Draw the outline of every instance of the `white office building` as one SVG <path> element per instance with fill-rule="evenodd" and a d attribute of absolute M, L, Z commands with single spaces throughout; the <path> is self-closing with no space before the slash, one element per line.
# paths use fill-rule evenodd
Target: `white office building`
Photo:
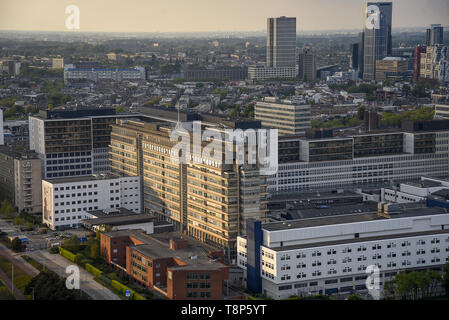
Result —
<path fill-rule="evenodd" d="M 245 270 L 244 277 L 258 283 L 261 293 L 275 299 L 284 299 L 293 295 L 304 296 L 311 294 L 348 294 L 352 292 L 366 292 L 367 266 L 376 265 L 380 270 L 380 293 L 385 282 L 404 270 L 419 270 L 432 269 L 440 271 L 449 259 L 449 216 L 443 208 L 436 207 L 428 208 L 421 204 L 408 205 L 394 212 L 367 212 L 353 214 L 321 217 L 263 224 L 259 229 L 255 228 L 254 237 L 238 237 L 237 258 L 238 266 Z M 258 274 L 246 274 L 247 268 Z"/>
<path fill-rule="evenodd" d="M 87 79 L 95 82 L 103 80 L 111 80 L 115 81 L 130 80 L 146 80 L 146 72 L 144 67 L 138 66 L 131 68 L 78 68 L 75 66 L 70 64 L 64 65 L 64 81 L 66 82 L 72 80 Z"/>
<path fill-rule="evenodd" d="M 87 177 L 77 177 L 47 180 L 42 180 L 42 201 L 43 223 L 47 225 L 53 230 L 71 228 L 77 227 L 81 225 L 81 220 L 93 218 L 88 212 L 90 211 L 121 208 L 125 208 L 137 213 L 141 213 L 141 198 L 140 177 L 115 177 L 108 175 L 101 174 Z"/>
<path fill-rule="evenodd" d="M 298 73 L 298 66 L 274 67 L 268 68 L 264 66 L 260 65 L 253 66 L 248 66 L 248 77 L 250 80 L 261 81 L 273 79 L 292 78 L 296 78 Z"/>

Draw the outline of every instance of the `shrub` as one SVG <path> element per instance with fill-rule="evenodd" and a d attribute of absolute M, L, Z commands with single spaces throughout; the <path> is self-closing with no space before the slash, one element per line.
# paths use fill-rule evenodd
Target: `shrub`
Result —
<path fill-rule="evenodd" d="M 73 262 L 76 262 L 76 256 L 74 254 L 67 250 L 61 247 L 58 247 L 59 251 L 59 254 L 69 260 Z"/>
<path fill-rule="evenodd" d="M 59 253 L 59 250 L 57 246 L 54 246 L 50 248 L 50 252 L 51 254 L 55 254 Z"/>
<path fill-rule="evenodd" d="M 95 277 L 99 277 L 101 276 L 103 272 L 100 270 L 96 268 L 88 263 L 85 264 L 85 269 L 90 273 L 94 275 Z"/>

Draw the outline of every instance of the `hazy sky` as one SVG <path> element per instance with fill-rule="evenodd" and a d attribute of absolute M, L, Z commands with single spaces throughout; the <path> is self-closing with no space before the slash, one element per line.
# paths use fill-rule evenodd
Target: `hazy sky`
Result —
<path fill-rule="evenodd" d="M 77 5 L 80 10 L 80 31 L 141 32 L 249 31 L 261 31 L 266 29 L 266 18 L 283 15 L 297 17 L 297 30 L 359 29 L 362 25 L 362 13 L 364 0 L 0 0 L 0 29 L 19 30 L 66 30 L 65 23 L 67 16 L 65 9 L 69 4 Z M 393 27 L 418 27 L 427 26 L 434 22 L 449 26 L 449 0 L 393 0 Z"/>

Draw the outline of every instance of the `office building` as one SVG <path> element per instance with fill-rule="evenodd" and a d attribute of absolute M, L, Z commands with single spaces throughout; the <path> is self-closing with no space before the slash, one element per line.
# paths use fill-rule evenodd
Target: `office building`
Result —
<path fill-rule="evenodd" d="M 414 56 L 413 71 L 413 81 L 416 82 L 421 78 L 421 55 L 426 53 L 426 47 L 424 46 L 419 46 L 419 45 L 414 48 L 414 53 L 413 58 Z"/>
<path fill-rule="evenodd" d="M 363 80 L 375 80 L 376 72 L 376 61 L 380 60 L 392 54 L 392 40 L 391 36 L 392 18 L 392 2 L 367 2 L 364 11 L 364 57 Z M 368 21 L 372 20 L 372 24 L 368 23 Z"/>
<path fill-rule="evenodd" d="M 311 47 L 309 46 L 304 46 L 301 52 L 298 56 L 298 78 L 304 81 L 316 81 L 316 56 Z"/>
<path fill-rule="evenodd" d="M 47 225 L 50 229 L 55 230 L 80 227 L 82 220 L 95 217 L 89 212 L 98 210 L 124 208 L 137 213 L 141 213 L 141 198 L 140 177 L 136 176 L 113 177 L 109 175 L 103 175 L 84 177 L 77 177 L 42 180 L 42 209 L 43 223 Z"/>
<path fill-rule="evenodd" d="M 432 24 L 430 28 L 426 30 L 426 46 L 433 46 L 439 44 L 443 44 L 443 39 L 444 31 L 443 26 L 440 25 L 442 24 Z"/>
<path fill-rule="evenodd" d="M 52 68 L 55 69 L 63 69 L 64 67 L 64 58 L 53 58 L 52 61 Z"/>
<path fill-rule="evenodd" d="M 222 80 L 235 81 L 246 80 L 248 73 L 248 68 L 244 67 L 238 68 L 213 69 L 186 69 L 183 73 L 183 78 L 187 80 L 195 81 L 199 81 L 201 80 L 205 81 L 210 80 Z"/>
<path fill-rule="evenodd" d="M 32 214 L 41 213 L 41 206 L 42 202 L 41 191 L 41 160 L 36 153 L 26 150 L 18 149 L 8 146 L 0 146 L 0 194 L 21 212 L 23 211 Z"/>
<path fill-rule="evenodd" d="M 11 76 L 15 76 L 19 75 L 21 66 L 21 64 L 22 63 L 11 60 L 3 60 L 2 62 L 2 66 L 5 72 L 6 72 Z"/>
<path fill-rule="evenodd" d="M 426 46 L 426 52 L 421 54 L 420 73 L 420 77 L 424 79 L 430 79 L 437 80 L 441 82 L 445 83 L 449 82 L 449 47 L 442 45 L 438 44 L 433 46 Z"/>
<path fill-rule="evenodd" d="M 367 266 L 376 265 L 380 270 L 380 292 L 382 297 L 383 285 L 401 271 L 410 271 L 431 269 L 440 271 L 449 260 L 449 216 L 444 208 L 430 207 L 419 203 L 415 204 L 392 205 L 380 204 L 378 210 L 367 209 L 358 213 L 333 212 L 332 206 L 320 212 L 327 217 L 318 217 L 263 224 L 256 222 L 247 224 L 252 230 L 247 232 L 247 237 L 238 237 L 238 265 L 245 270 L 248 289 L 274 299 L 284 299 L 293 295 L 304 296 L 311 294 L 348 294 L 356 292 L 366 292 Z"/>
<path fill-rule="evenodd" d="M 383 81 L 389 79 L 399 79 L 399 80 L 403 79 L 407 76 L 408 72 L 408 63 L 406 59 L 399 57 L 386 57 L 381 60 L 376 60 L 376 75 L 375 79 L 379 81 Z"/>
<path fill-rule="evenodd" d="M 435 104 L 435 118 L 438 119 L 449 119 L 449 104 Z"/>
<path fill-rule="evenodd" d="M 99 67 L 87 68 L 78 68 L 75 66 L 70 64 L 64 65 L 64 81 L 74 81 L 78 80 L 83 79 L 89 80 L 95 82 L 105 80 L 117 81 L 118 82 L 125 80 L 146 80 L 146 72 L 144 67 L 138 66 L 131 68 L 103 68 Z"/>
<path fill-rule="evenodd" d="M 43 162 L 43 179 L 79 176 L 88 176 L 94 173 L 107 173 L 109 169 L 109 149 L 111 125 L 119 117 L 126 117 L 131 115 L 123 114 L 117 115 L 114 108 L 85 108 L 81 109 L 64 109 L 40 110 L 38 115 L 29 116 L 29 133 L 30 149 L 36 151 L 40 156 Z"/>
<path fill-rule="evenodd" d="M 269 194 L 296 192 L 300 190 L 321 189 L 333 189 L 345 186 L 352 187 L 388 184 L 392 181 L 399 182 L 417 180 L 423 175 L 438 177 L 445 177 L 449 175 L 449 120 L 429 120 L 425 121 L 404 121 L 402 130 L 382 131 L 318 139 L 310 139 L 285 136 L 279 138 L 279 151 L 282 144 L 289 145 L 289 157 L 279 157 L 279 166 L 277 174 L 268 176 L 268 190 Z"/>
<path fill-rule="evenodd" d="M 281 100 L 275 97 L 266 97 L 261 101 L 255 102 L 255 119 L 260 120 L 263 127 L 268 128 L 277 128 L 280 136 L 283 135 L 305 135 L 306 130 L 311 128 L 311 116 L 310 105 L 304 103 L 304 102 L 285 100 Z"/>
<path fill-rule="evenodd" d="M 364 32 L 360 32 L 358 36 L 358 69 L 357 67 L 358 76 L 359 78 L 363 78 L 364 58 Z"/>
<path fill-rule="evenodd" d="M 355 70 L 357 70 L 359 67 L 359 43 L 352 43 L 350 46 L 350 67 Z"/>
<path fill-rule="evenodd" d="M 110 265 L 125 271 L 127 275 L 143 286 L 150 288 L 170 300 L 222 300 L 224 296 L 224 282 L 229 276 L 229 268 L 222 263 L 223 252 L 180 233 L 169 233 L 148 235 L 136 230 L 124 230 L 101 233 L 100 250 L 102 258 Z"/>
<path fill-rule="evenodd" d="M 248 66 L 248 77 L 250 80 L 261 81 L 273 79 L 292 79 L 297 77 L 298 73 L 298 66 L 288 67 L 266 68 L 266 67 L 259 65 L 255 66 Z"/>
<path fill-rule="evenodd" d="M 168 121 L 156 122 L 150 119 L 142 120 L 128 120 L 112 125 L 111 142 L 111 173 L 118 175 L 138 175 L 142 176 L 143 203 L 145 212 L 154 214 L 158 220 L 163 220 L 174 224 L 176 230 L 184 232 L 201 241 L 223 248 L 226 252 L 226 259 L 235 259 L 235 243 L 237 235 L 245 231 L 245 223 L 248 218 L 261 219 L 266 218 L 266 176 L 261 175 L 257 164 L 224 164 L 224 147 L 221 162 L 199 155 L 194 156 L 185 164 L 172 164 L 170 153 L 175 142 L 170 140 L 170 134 L 176 124 Z M 223 133 L 224 128 L 241 129 L 252 128 L 253 123 L 260 127 L 260 122 L 246 121 L 240 122 L 223 121 L 213 123 L 200 129 L 209 128 Z M 184 125 L 190 134 L 192 123 L 187 121 Z M 203 147 L 208 144 L 202 143 Z"/>
<path fill-rule="evenodd" d="M 277 18 L 267 18 L 267 41 L 266 66 L 267 68 L 288 67 L 294 67 L 296 64 L 296 23 L 296 18 L 282 16 Z"/>

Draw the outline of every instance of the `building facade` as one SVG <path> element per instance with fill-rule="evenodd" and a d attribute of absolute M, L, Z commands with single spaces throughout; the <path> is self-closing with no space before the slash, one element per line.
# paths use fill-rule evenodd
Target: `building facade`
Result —
<path fill-rule="evenodd" d="M 443 26 L 440 25 L 442 24 L 432 24 L 430 29 L 426 29 L 426 46 L 433 46 L 439 44 L 443 44 L 444 36 Z"/>
<path fill-rule="evenodd" d="M 296 63 L 296 18 L 282 16 L 277 18 L 267 18 L 267 43 L 266 66 L 267 68 L 290 67 L 294 67 Z"/>
<path fill-rule="evenodd" d="M 408 63 L 406 59 L 398 57 L 385 57 L 384 59 L 376 61 L 376 80 L 383 81 L 389 79 L 402 79 L 407 76 L 408 67 Z"/>
<path fill-rule="evenodd" d="M 37 154 L 33 152 L 14 149 L 7 146 L 0 146 L 0 192 L 10 203 L 17 207 L 19 212 L 23 211 L 32 214 L 41 213 L 41 165 L 41 161 Z"/>
<path fill-rule="evenodd" d="M 316 81 L 316 56 L 314 52 L 310 46 L 304 46 L 301 53 L 298 56 L 298 78 L 304 81 Z"/>
<path fill-rule="evenodd" d="M 248 77 L 250 80 L 261 81 L 273 79 L 291 78 L 296 78 L 298 73 L 298 66 L 288 67 L 267 68 L 260 65 L 258 66 L 248 66 Z"/>
<path fill-rule="evenodd" d="M 146 72 L 144 67 L 138 66 L 131 68 L 77 68 L 76 66 L 68 64 L 64 66 L 64 81 L 74 81 L 82 79 L 86 79 L 95 82 L 105 80 L 119 81 L 128 80 L 146 80 Z"/>
<path fill-rule="evenodd" d="M 77 177 L 57 179 L 42 180 L 42 209 L 43 223 L 53 230 L 81 227 L 81 221 L 85 219 L 94 218 L 90 211 L 109 209 L 125 208 L 137 213 L 141 213 L 141 200 L 140 177 L 136 176 L 118 177 L 113 177 L 106 175 L 96 175 L 88 177 Z"/>
<path fill-rule="evenodd" d="M 117 175 L 140 175 L 142 179 L 143 203 L 145 212 L 152 213 L 160 220 L 164 220 L 174 224 L 177 230 L 184 232 L 199 240 L 225 249 L 227 259 L 235 259 L 236 237 L 245 231 L 245 223 L 248 218 L 263 219 L 266 215 L 266 176 L 260 175 L 258 166 L 250 165 L 225 164 L 201 155 L 184 163 L 173 163 L 171 159 L 171 151 L 176 143 L 170 140 L 170 134 L 175 125 L 167 122 L 156 122 L 137 120 L 121 121 L 112 126 L 111 143 L 111 173 Z M 187 128 L 193 124 L 184 123 Z M 202 148 L 206 145 L 203 141 Z"/>
<path fill-rule="evenodd" d="M 288 100 L 280 100 L 276 98 L 266 97 L 261 101 L 255 102 L 255 119 L 260 120 L 263 127 L 270 128 L 277 128 L 280 135 L 305 135 L 306 130 L 311 129 L 311 116 L 310 105 L 300 103 Z"/>
<path fill-rule="evenodd" d="M 421 54 L 420 71 L 420 77 L 424 79 L 433 79 L 445 83 L 449 82 L 449 46 L 439 45 L 440 44 L 432 46 L 426 46 L 426 52 Z"/>
<path fill-rule="evenodd" d="M 333 188 L 347 186 L 358 186 L 387 183 L 393 180 L 399 182 L 404 181 L 417 180 L 423 175 L 442 177 L 448 176 L 449 154 L 448 146 L 449 140 L 449 123 L 445 120 L 404 122 L 402 130 L 398 131 L 370 133 L 319 139 L 307 139 L 295 137 L 280 137 L 279 142 L 279 150 L 284 149 L 288 150 L 288 157 L 279 157 L 279 166 L 277 174 L 268 177 L 268 193 L 281 193 L 312 189 Z"/>
<path fill-rule="evenodd" d="M 174 233 L 155 235 L 145 235 L 136 231 L 125 230 L 112 232 L 102 233 L 100 241 L 100 253 L 107 263 L 116 267 L 125 272 L 138 283 L 155 291 L 167 298 L 173 300 L 222 300 L 224 296 L 224 282 L 229 276 L 228 268 L 216 259 L 222 260 L 222 252 L 179 233 Z"/>
<path fill-rule="evenodd" d="M 375 80 L 376 72 L 376 61 L 388 56 L 392 55 L 392 39 L 391 35 L 392 21 L 392 2 L 367 2 L 364 11 L 364 57 L 363 61 L 364 65 L 363 72 L 363 80 Z"/>
<path fill-rule="evenodd" d="M 443 208 L 430 208 L 420 204 L 412 206 L 408 205 L 394 212 L 386 211 L 380 206 L 379 212 L 364 212 L 359 214 L 292 220 L 255 226 L 255 232 L 246 237 L 238 237 L 238 265 L 246 271 L 247 284 L 248 288 L 254 288 L 272 299 L 284 299 L 293 295 L 304 296 L 311 294 L 348 294 L 356 292 L 366 292 L 367 266 L 377 266 L 379 270 L 381 292 L 385 282 L 391 279 L 401 271 L 410 271 L 431 269 L 440 271 L 449 260 L 449 216 Z"/>
<path fill-rule="evenodd" d="M 99 108 L 74 110 L 54 110 L 40 111 L 38 115 L 29 117 L 29 133 L 30 149 L 36 151 L 43 161 L 43 178 L 48 179 L 79 176 L 87 176 L 98 173 L 109 173 L 109 147 L 111 130 L 110 125 L 115 122 L 116 118 L 130 116 L 125 114 L 118 116 L 113 108 Z"/>

